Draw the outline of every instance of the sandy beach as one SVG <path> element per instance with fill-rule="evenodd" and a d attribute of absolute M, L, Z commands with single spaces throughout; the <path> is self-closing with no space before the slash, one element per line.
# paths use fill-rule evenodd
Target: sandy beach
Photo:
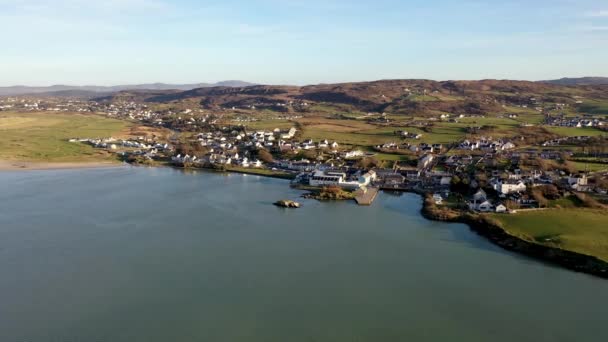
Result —
<path fill-rule="evenodd" d="M 73 169 L 87 169 L 96 168 L 119 167 L 124 165 L 116 162 L 60 162 L 56 163 L 50 162 L 38 162 L 16 161 L 6 161 L 0 160 L 0 171 L 9 171 L 32 170 L 50 170 Z"/>

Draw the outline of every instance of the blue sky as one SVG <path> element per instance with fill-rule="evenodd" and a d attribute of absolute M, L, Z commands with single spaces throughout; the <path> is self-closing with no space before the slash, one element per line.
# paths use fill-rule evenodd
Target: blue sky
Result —
<path fill-rule="evenodd" d="M 188 83 L 237 79 L 270 84 L 304 84 L 396 78 L 461 79 L 503 78 L 536 80 L 570 76 L 608 76 L 608 2 L 604 0 L 511 0 L 507 1 L 387 0 L 363 1 L 353 0 L 108 0 L 0 0 L 0 85 L 99 84 L 103 85 L 154 82 Z"/>

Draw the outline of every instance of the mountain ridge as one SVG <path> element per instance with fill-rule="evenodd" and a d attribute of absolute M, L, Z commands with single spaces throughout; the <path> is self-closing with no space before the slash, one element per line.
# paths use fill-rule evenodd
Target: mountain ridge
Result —
<path fill-rule="evenodd" d="M 62 84 L 41 87 L 20 85 L 5 87 L 0 87 L 0 96 L 10 96 L 31 95 L 50 94 L 62 92 L 84 92 L 106 94 L 123 91 L 136 90 L 175 90 L 186 91 L 199 88 L 220 87 L 245 87 L 254 85 L 256 84 L 238 80 L 228 80 L 214 83 L 173 84 L 161 83 L 153 83 L 111 86 L 104 86 L 86 85 L 82 86 L 60 85 Z"/>
<path fill-rule="evenodd" d="M 559 79 L 554 80 L 538 81 L 541 83 L 545 83 L 559 85 L 571 86 L 590 85 L 608 85 L 608 77 L 588 77 L 570 78 L 567 77 Z"/>

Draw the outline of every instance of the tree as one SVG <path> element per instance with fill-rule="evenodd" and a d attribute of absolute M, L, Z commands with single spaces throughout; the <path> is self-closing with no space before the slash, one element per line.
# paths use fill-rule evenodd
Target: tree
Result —
<path fill-rule="evenodd" d="M 268 164 L 268 163 L 272 163 L 274 162 L 274 158 L 272 154 L 266 150 L 262 149 L 259 149 L 257 153 L 257 158 L 261 161 Z"/>
<path fill-rule="evenodd" d="M 178 154 L 185 155 L 192 155 L 194 151 L 189 143 L 179 143 L 176 147 L 176 151 Z"/>
<path fill-rule="evenodd" d="M 469 187 L 470 183 L 469 179 L 465 178 L 461 178 L 458 176 L 454 176 L 451 181 L 451 190 L 454 192 L 462 194 L 467 194 L 469 191 Z"/>
<path fill-rule="evenodd" d="M 366 157 L 357 161 L 355 165 L 359 168 L 366 169 L 374 168 L 375 167 L 379 167 L 380 163 L 376 158 L 372 157 Z"/>
<path fill-rule="evenodd" d="M 543 194 L 542 190 L 538 188 L 534 188 L 531 192 L 532 197 L 539 203 L 539 207 L 543 208 L 548 206 L 549 202 L 543 195 Z"/>
<path fill-rule="evenodd" d="M 544 197 L 551 200 L 559 199 L 560 196 L 558 188 L 554 185 L 552 184 L 548 184 L 550 185 L 546 185 L 539 187 L 539 189 Z"/>

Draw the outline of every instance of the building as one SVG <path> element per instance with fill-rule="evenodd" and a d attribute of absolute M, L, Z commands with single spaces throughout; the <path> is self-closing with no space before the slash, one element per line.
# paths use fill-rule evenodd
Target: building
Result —
<path fill-rule="evenodd" d="M 359 177 L 359 180 L 360 186 L 366 186 L 377 179 L 377 175 L 375 171 L 371 170 L 367 172 Z"/>
<path fill-rule="evenodd" d="M 580 174 L 582 175 L 570 176 L 568 178 L 568 184 L 573 190 L 578 191 L 587 191 L 589 187 L 588 186 L 588 180 L 586 175 L 584 174 Z"/>
<path fill-rule="evenodd" d="M 316 170 L 309 179 L 309 185 L 315 187 L 338 186 L 345 189 L 354 190 L 362 188 L 368 185 L 372 182 L 376 180 L 377 176 L 373 170 L 359 176 L 357 180 L 348 180 L 347 175 L 343 172 Z"/>
<path fill-rule="evenodd" d="M 385 175 L 384 178 L 384 184 L 388 186 L 400 185 L 404 183 L 405 183 L 405 178 L 403 175 L 396 173 L 392 173 L 394 174 Z"/>
<path fill-rule="evenodd" d="M 365 154 L 363 151 L 359 150 L 354 150 L 345 153 L 344 156 L 345 159 L 349 159 L 361 157 L 365 155 Z"/>
<path fill-rule="evenodd" d="M 497 205 L 495 209 L 496 213 L 505 213 L 509 210 L 507 208 L 504 204 L 501 204 Z"/>
<path fill-rule="evenodd" d="M 282 139 L 287 139 L 285 140 L 292 139 L 294 137 L 297 131 L 295 127 L 294 129 L 293 126 L 288 132 L 280 135 L 281 140 Z"/>
<path fill-rule="evenodd" d="M 419 159 L 418 165 L 418 169 L 425 169 L 429 167 L 434 160 L 434 156 L 431 154 L 427 154 L 425 155 Z"/>
<path fill-rule="evenodd" d="M 322 171 L 316 170 L 310 179 L 309 184 L 316 187 L 333 186 L 340 186 L 340 184 L 344 183 L 346 178 L 346 174 L 341 172 L 334 172 Z"/>
<path fill-rule="evenodd" d="M 508 194 L 525 192 L 527 188 L 524 182 L 520 180 L 507 180 L 505 181 L 499 180 L 491 183 L 494 190 L 503 195 L 508 195 Z"/>

